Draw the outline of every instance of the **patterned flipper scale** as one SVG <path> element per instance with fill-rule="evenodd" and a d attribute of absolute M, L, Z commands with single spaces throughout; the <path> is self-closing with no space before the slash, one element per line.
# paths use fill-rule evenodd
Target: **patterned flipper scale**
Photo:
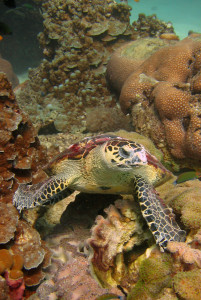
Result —
<path fill-rule="evenodd" d="M 138 176 L 134 181 L 135 193 L 139 202 L 141 208 L 142 214 L 146 221 L 157 243 L 162 251 L 166 248 L 168 241 L 185 241 L 185 237 L 186 235 L 185 231 L 181 230 L 179 226 L 175 220 L 175 217 L 173 213 L 171 208 L 169 208 L 164 204 L 162 200 L 157 194 L 153 187 L 146 182 L 142 177 Z"/>
<path fill-rule="evenodd" d="M 67 182 L 61 178 L 53 177 L 52 177 L 41 183 L 36 184 L 32 185 L 21 184 L 18 188 L 14 195 L 13 202 L 13 203 L 19 211 L 23 210 L 24 209 L 28 209 L 33 208 L 40 205 L 49 204 L 55 203 L 70 195 L 72 192 L 68 187 L 68 182 Z"/>

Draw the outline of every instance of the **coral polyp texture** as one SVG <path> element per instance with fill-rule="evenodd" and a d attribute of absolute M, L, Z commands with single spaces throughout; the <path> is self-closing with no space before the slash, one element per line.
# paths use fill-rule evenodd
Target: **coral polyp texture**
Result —
<path fill-rule="evenodd" d="M 80 1 L 64 0 L 59 1 L 53 0 L 51 2 L 45 1 L 42 7 L 44 22 L 44 31 L 38 34 L 40 45 L 43 50 L 44 58 L 38 68 L 29 70 L 29 76 L 30 80 L 25 88 L 17 91 L 20 106 L 29 113 L 34 124 L 39 127 L 53 123 L 57 130 L 75 132 L 79 126 L 81 131 L 86 128 L 86 119 L 87 111 L 96 106 L 111 107 L 116 105 L 115 99 L 108 90 L 105 78 L 105 73 L 106 67 L 110 54 L 124 42 L 134 39 L 134 28 L 129 24 L 130 6 L 121 3 L 119 4 L 111 0 Z"/>
<path fill-rule="evenodd" d="M 120 94 L 119 100 L 122 110 L 126 113 L 130 113 L 135 130 L 150 137 L 160 149 L 167 147 L 174 157 L 181 159 L 186 158 L 192 158 L 197 160 L 201 160 L 201 108 L 200 104 L 201 98 L 201 86 L 200 82 L 201 76 L 201 58 L 200 54 L 201 48 L 201 38 L 198 34 L 197 36 L 190 36 L 181 41 L 171 41 L 170 45 L 157 50 L 142 62 L 135 58 L 135 54 L 136 50 L 134 42 L 122 47 L 111 59 L 108 69 L 108 77 L 112 84 Z M 133 66 L 128 75 L 121 79 L 124 72 L 128 65 L 128 69 Z M 117 70 L 117 64 L 122 66 Z M 122 84 L 119 89 L 119 79 Z"/>

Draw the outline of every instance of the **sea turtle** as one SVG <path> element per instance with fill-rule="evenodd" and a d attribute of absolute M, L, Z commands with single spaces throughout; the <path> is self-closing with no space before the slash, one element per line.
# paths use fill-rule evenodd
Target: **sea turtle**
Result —
<path fill-rule="evenodd" d="M 119 194 L 133 194 L 138 199 L 142 213 L 155 239 L 161 250 L 165 249 L 168 241 L 185 241 L 185 231 L 181 230 L 175 220 L 172 210 L 163 203 L 154 189 L 155 186 L 171 177 L 171 173 L 152 155 L 142 145 L 118 136 L 108 135 L 100 135 L 95 137 L 88 137 L 79 142 L 72 145 L 60 154 L 49 163 L 45 170 L 50 177 L 43 182 L 33 185 L 20 185 L 14 196 L 13 202 L 19 211 L 35 207 L 39 205 L 48 204 L 62 199 L 67 196 L 75 190 L 90 193 Z"/>

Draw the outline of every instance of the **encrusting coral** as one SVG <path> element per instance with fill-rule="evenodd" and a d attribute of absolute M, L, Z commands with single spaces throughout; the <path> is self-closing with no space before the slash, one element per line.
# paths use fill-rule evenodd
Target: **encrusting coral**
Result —
<path fill-rule="evenodd" d="M 20 182 L 27 183 L 36 180 L 44 176 L 40 169 L 47 161 L 45 149 L 40 144 L 35 131 L 27 115 L 20 110 L 12 90 L 11 85 L 6 78 L 4 73 L 0 73 L 0 153 L 1 157 L 0 164 L 0 189 L 1 193 L 0 202 L 0 214 L 1 218 L 0 229 L 0 263 L 2 290 L 10 291 L 10 298 L 14 300 L 21 299 L 24 292 L 28 293 L 24 286 L 35 286 L 45 277 L 41 269 L 48 266 L 50 262 L 50 253 L 45 244 L 41 241 L 39 233 L 26 222 L 19 219 L 19 213 L 12 204 L 12 200 L 13 194 Z M 10 262 L 10 266 L 5 266 L 6 257 Z M 16 298 L 21 294 L 20 298 Z"/>
<path fill-rule="evenodd" d="M 156 251 L 152 251 L 150 257 L 146 258 L 140 263 L 139 270 L 139 278 L 136 284 L 133 289 L 129 293 L 127 298 L 128 300 L 137 299 L 150 299 L 159 298 L 157 297 L 165 286 L 166 288 L 170 284 L 173 268 L 173 262 L 171 256 L 168 254 L 160 255 L 160 253 Z"/>
<path fill-rule="evenodd" d="M 184 272 L 180 272 L 175 275 L 173 281 L 174 288 L 177 294 L 181 299 L 192 300 L 200 300 L 201 296 L 201 270 L 191 270 L 193 271 Z"/>
<path fill-rule="evenodd" d="M 27 183 L 32 181 L 32 172 L 36 173 L 42 165 L 46 163 L 47 160 L 44 148 L 40 144 L 36 132 L 31 123 L 27 115 L 20 110 L 16 100 L 10 84 L 6 78 L 4 73 L 0 73 L 0 140 L 0 151 L 1 155 L 0 166 L 0 183 L 1 197 L 1 201 L 8 202 L 12 202 L 12 193 L 16 188 L 18 183 Z"/>
<path fill-rule="evenodd" d="M 190 36 L 179 42 L 172 41 L 173 44 L 158 50 L 146 59 L 124 80 L 119 99 L 122 110 L 126 113 L 130 112 L 135 130 L 148 136 L 161 148 L 168 147 L 172 155 L 177 158 L 192 158 L 197 160 L 201 160 L 201 134 L 200 129 L 201 123 L 200 110 L 200 97 L 201 92 L 200 79 L 200 70 L 201 60 L 200 56 L 201 42 L 199 34 L 198 36 Z M 130 60 L 132 64 L 137 63 L 135 58 L 130 52 L 130 57 L 123 58 L 131 51 L 135 55 L 134 47 L 135 42 L 122 47 L 122 52 L 118 49 L 118 55 L 114 54 L 115 58 L 109 65 L 108 76 L 112 82 L 113 86 L 117 86 L 117 91 L 119 87 L 115 79 L 122 76 L 122 71 L 126 68 Z M 121 69 L 117 69 L 115 62 L 123 65 Z M 116 73 L 113 78 L 113 66 Z"/>
<path fill-rule="evenodd" d="M 23 273 L 21 270 L 23 266 L 23 257 L 19 255 L 13 255 L 6 249 L 1 249 L 0 252 L 0 275 L 3 275 L 6 281 L 6 283 L 9 289 L 8 294 L 12 300 L 19 300 L 23 298 L 25 287 L 23 275 Z M 0 288 L 0 292 L 1 294 L 1 290 Z"/>
<path fill-rule="evenodd" d="M 197 180 L 188 181 L 174 186 L 170 183 L 165 184 L 159 187 L 158 186 L 158 190 L 161 195 L 166 203 L 167 204 L 172 207 L 174 211 L 181 215 L 181 220 L 186 227 L 192 230 L 196 231 L 201 228 L 201 181 Z M 167 193 L 167 188 L 169 192 Z"/>

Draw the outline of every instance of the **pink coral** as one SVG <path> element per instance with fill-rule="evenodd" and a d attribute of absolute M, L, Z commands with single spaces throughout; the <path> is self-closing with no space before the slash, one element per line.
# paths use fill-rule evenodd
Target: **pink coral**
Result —
<path fill-rule="evenodd" d="M 8 270 L 7 272 L 6 270 L 5 275 L 6 280 L 8 287 L 9 285 L 9 295 L 11 300 L 19 300 L 23 299 L 23 295 L 25 290 L 25 286 L 23 276 L 22 278 L 14 279 L 10 278 Z"/>
<path fill-rule="evenodd" d="M 184 262 L 186 264 L 193 264 L 199 268 L 201 268 L 201 252 L 199 249 L 195 249 L 191 248 L 188 244 L 181 242 L 169 242 L 167 246 L 168 251 L 169 251 L 179 258 L 179 260 Z"/>

